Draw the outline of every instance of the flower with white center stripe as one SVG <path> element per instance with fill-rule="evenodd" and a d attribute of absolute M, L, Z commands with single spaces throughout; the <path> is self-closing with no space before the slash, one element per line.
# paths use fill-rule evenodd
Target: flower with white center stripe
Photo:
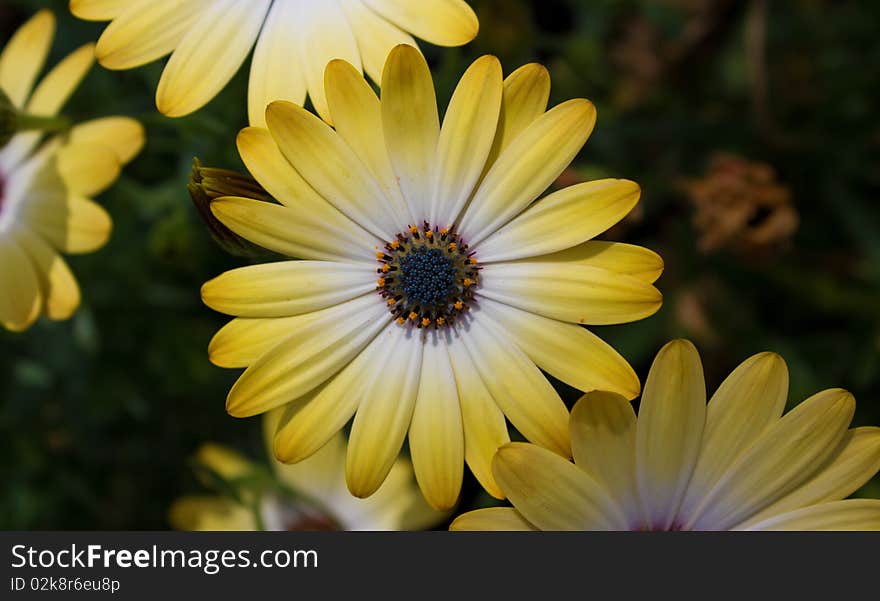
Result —
<path fill-rule="evenodd" d="M 97 58 L 105 68 L 117 70 L 135 68 L 171 54 L 158 86 L 156 101 L 159 111 L 171 117 L 185 116 L 203 107 L 227 85 L 254 48 L 250 70 L 248 108 L 251 125 L 265 126 L 264 113 L 268 102 L 285 100 L 302 105 L 308 96 L 320 115 L 329 119 L 330 111 L 324 91 L 324 69 L 332 59 L 344 59 L 379 83 L 388 52 L 398 44 L 417 44 L 413 36 L 439 46 L 461 46 L 476 37 L 479 25 L 475 13 L 464 0 L 244 0 L 70 0 L 70 9 L 78 18 L 110 22 L 97 43 Z"/>
<path fill-rule="evenodd" d="M 589 392 L 574 406 L 570 422 L 574 463 L 531 444 L 511 443 L 499 449 L 492 466 L 497 481 L 514 506 L 482 509 L 466 513 L 453 521 L 452 530 L 627 530 L 652 531 L 713 530 L 880 530 L 880 499 L 846 499 L 880 470 L 880 427 L 848 428 L 856 405 L 852 395 L 838 388 L 819 392 L 783 415 L 788 393 L 788 369 L 780 356 L 765 352 L 747 359 L 724 381 L 707 404 L 701 359 L 691 343 L 680 340 L 667 344 L 656 357 L 645 386 L 638 417 L 628 400 L 612 392 Z"/>
<path fill-rule="evenodd" d="M 122 117 L 105 117 L 74 125 L 59 135 L 47 135 L 38 130 L 17 131 L 0 150 L 0 324 L 11 331 L 24 331 L 42 314 L 54 320 L 68 319 L 80 305 L 81 295 L 77 282 L 60 252 L 74 254 L 91 252 L 106 244 L 112 225 L 110 216 L 89 197 L 101 192 L 116 180 L 124 166 L 138 154 L 144 143 L 144 130 L 137 121 Z M 0 52 L 0 103 L 10 103 L 16 114 L 26 116 L 29 122 L 63 121 L 56 116 L 93 64 L 94 46 L 89 44 L 78 49 L 55 66 L 37 84 L 37 79 L 44 65 L 54 37 L 55 19 L 49 11 L 41 11 L 21 27 Z"/>
<path fill-rule="evenodd" d="M 544 67 L 528 64 L 503 80 L 500 62 L 490 55 L 477 60 L 461 78 L 441 126 L 429 68 L 417 49 L 402 44 L 392 52 L 384 69 L 381 101 L 355 67 L 341 60 L 329 63 L 325 89 L 335 129 L 295 104 L 276 101 L 267 110 L 268 129 L 247 128 L 238 135 L 239 152 L 252 175 L 281 205 L 244 198 L 219 198 L 210 205 L 215 216 L 236 234 L 276 252 L 305 260 L 244 267 L 224 274 L 203 286 L 202 299 L 212 308 L 236 317 L 211 341 L 211 361 L 225 367 L 248 367 L 228 395 L 227 411 L 241 418 L 287 406 L 275 438 L 275 453 L 285 463 L 308 458 L 354 416 L 346 466 L 348 485 L 356 496 L 367 497 L 381 485 L 407 436 L 418 483 L 434 508 L 450 509 L 458 498 L 465 461 L 491 495 L 504 496 L 489 469 L 495 450 L 509 440 L 505 417 L 527 438 L 567 458 L 570 453 L 566 408 L 541 369 L 582 390 L 609 389 L 631 399 L 639 394 L 640 382 L 625 359 L 582 325 L 622 323 L 645 318 L 659 309 L 662 297 L 653 284 L 664 267 L 658 255 L 639 246 L 590 240 L 624 217 L 639 200 L 639 188 L 634 182 L 610 179 L 573 186 L 538 199 L 582 148 L 597 116 L 591 102 L 576 99 L 547 110 L 550 81 Z"/>

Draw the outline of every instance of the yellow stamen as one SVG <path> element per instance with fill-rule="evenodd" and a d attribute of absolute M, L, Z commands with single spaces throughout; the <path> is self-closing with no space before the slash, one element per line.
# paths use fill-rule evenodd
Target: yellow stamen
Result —
<path fill-rule="evenodd" d="M 389 306 L 393 306 L 396 304 L 396 300 L 393 298 L 389 298 L 391 299 L 388 299 L 387 303 Z"/>
<path fill-rule="evenodd" d="M 438 317 L 436 320 L 436 322 L 438 326 L 442 326 L 445 322 L 445 319 L 442 317 Z"/>
<path fill-rule="evenodd" d="M 426 327 L 430 325 L 431 324 L 431 320 L 429 318 L 425 317 L 426 318 L 422 318 L 421 323 L 422 327 Z"/>
<path fill-rule="evenodd" d="M 433 237 L 433 231 L 431 230 L 427 230 L 425 233 L 426 237 L 431 238 Z"/>
<path fill-rule="evenodd" d="M 398 240 L 393 240 L 390 245 L 393 250 L 397 250 L 399 248 L 400 244 Z"/>
<path fill-rule="evenodd" d="M 448 234 L 448 228 L 444 228 L 440 230 L 440 234 L 444 236 Z"/>
<path fill-rule="evenodd" d="M 476 258 L 475 257 L 471 257 L 470 259 L 469 257 L 469 263 L 473 265 L 477 264 L 478 262 Z"/>
<path fill-rule="evenodd" d="M 376 253 L 376 258 L 378 259 L 382 259 L 385 257 L 385 253 L 380 251 Z"/>
<path fill-rule="evenodd" d="M 469 287 L 473 285 L 474 283 L 474 281 L 469 278 L 465 278 L 463 282 L 463 284 L 465 287 Z"/>
<path fill-rule="evenodd" d="M 416 234 L 418 232 L 418 228 L 415 226 L 410 226 L 409 228 L 409 232 L 412 234 Z"/>
<path fill-rule="evenodd" d="M 459 300 L 454 303 L 454 308 L 457 310 L 462 310 L 463 308 L 463 302 Z"/>
<path fill-rule="evenodd" d="M 385 278 L 379 278 L 377 281 L 377 285 L 380 287 L 384 287 L 386 283 L 386 282 Z"/>
<path fill-rule="evenodd" d="M 387 273 L 389 272 L 391 268 L 390 265 L 386 264 L 384 264 L 381 269 L 382 272 Z"/>
<path fill-rule="evenodd" d="M 403 325 L 406 321 L 407 320 L 403 317 L 398 317 L 396 321 L 399 325 Z"/>
<path fill-rule="evenodd" d="M 418 314 L 414 312 L 411 312 L 409 315 L 409 319 L 413 321 L 416 321 L 418 317 Z"/>
<path fill-rule="evenodd" d="M 449 251 L 454 252 L 456 251 L 458 247 L 456 243 L 450 243 L 448 247 Z"/>

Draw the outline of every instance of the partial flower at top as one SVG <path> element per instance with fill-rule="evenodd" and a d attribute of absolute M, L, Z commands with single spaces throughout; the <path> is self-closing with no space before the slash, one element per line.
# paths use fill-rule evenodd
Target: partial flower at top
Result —
<path fill-rule="evenodd" d="M 27 330 L 42 313 L 52 320 L 68 319 L 80 305 L 80 288 L 59 251 L 72 254 L 92 252 L 105 244 L 111 231 L 111 217 L 89 198 L 110 186 L 118 177 L 122 167 L 137 155 L 144 143 L 144 131 L 138 122 L 121 116 L 91 120 L 71 127 L 57 114 L 94 63 L 94 44 L 83 46 L 61 61 L 35 86 L 37 78 L 44 65 L 54 35 L 55 19 L 49 11 L 41 11 L 18 30 L 0 53 L 0 102 L 13 107 L 12 126 L 21 126 L 5 146 L 0 147 L 0 323 L 11 331 Z M 46 129 L 59 133 L 46 136 Z"/>
<path fill-rule="evenodd" d="M 705 383 L 699 354 L 690 342 L 679 340 L 667 344 L 658 354 L 650 370 L 637 417 L 630 403 L 615 393 L 590 392 L 577 403 L 570 416 L 574 464 L 531 444 L 513 443 L 499 449 L 493 463 L 494 476 L 515 507 L 488 508 L 466 513 L 453 521 L 452 530 L 627 530 L 650 531 L 710 530 L 880 530 L 880 499 L 844 499 L 866 483 L 880 468 L 880 427 L 848 428 L 856 405 L 852 395 L 838 388 L 816 393 L 783 416 L 788 394 L 788 372 L 784 360 L 774 353 L 762 353 L 745 360 L 721 385 L 706 405 Z"/>
<path fill-rule="evenodd" d="M 273 460 L 271 473 L 232 450 L 212 443 L 204 444 L 195 457 L 196 466 L 204 472 L 206 483 L 222 490 L 216 495 L 188 495 L 175 500 L 170 510 L 171 525 L 182 530 L 237 530 L 242 531 L 265 530 L 303 531 L 334 530 L 422 530 L 434 526 L 447 516 L 428 507 L 416 486 L 410 462 L 402 457 L 396 461 L 387 480 L 376 494 L 368 499 L 358 499 L 350 494 L 345 485 L 345 436 L 340 432 L 308 459 L 296 465 L 285 465 Z M 277 410 L 266 415 L 265 422 L 269 445 L 282 410 Z"/>
<path fill-rule="evenodd" d="M 285 462 L 298 462 L 315 452 L 354 416 L 346 466 L 348 486 L 356 496 L 370 496 L 384 480 L 407 436 L 417 479 L 429 503 L 439 509 L 449 509 L 458 499 L 465 461 L 491 495 L 503 496 L 488 467 L 497 447 L 509 441 L 505 415 L 523 435 L 565 457 L 570 456 L 567 408 L 539 368 L 581 390 L 608 389 L 632 399 L 639 393 L 639 380 L 627 362 L 612 348 L 581 325 L 617 324 L 642 319 L 659 310 L 662 296 L 652 284 L 664 268 L 659 255 L 638 246 L 590 240 L 624 217 L 638 203 L 640 187 L 632 181 L 609 179 L 579 184 L 536 200 L 581 150 L 596 120 L 593 104 L 577 98 L 547 110 L 550 76 L 541 65 L 529 64 L 503 80 L 500 62 L 493 56 L 480 57 L 464 74 L 452 98 L 441 128 L 431 74 L 421 53 L 404 44 L 392 52 L 384 69 L 381 101 L 354 65 L 337 59 L 327 66 L 326 91 L 335 129 L 294 103 L 274 102 L 267 109 L 268 128 L 247 128 L 238 135 L 238 149 L 252 175 L 280 204 L 239 197 L 218 198 L 209 205 L 220 222 L 240 236 L 275 252 L 304 259 L 245 267 L 224 274 L 202 287 L 203 301 L 213 309 L 238 317 L 217 333 L 208 350 L 217 366 L 248 368 L 228 394 L 227 411 L 241 418 L 286 405 L 275 439 L 275 455 Z"/>
<path fill-rule="evenodd" d="M 112 20 L 97 43 L 97 58 L 107 69 L 129 69 L 149 63 L 172 53 L 158 85 L 156 101 L 159 110 L 170 117 L 180 117 L 198 110 L 214 98 L 238 70 L 256 43 L 250 71 L 248 110 L 251 125 L 265 126 L 264 114 L 267 103 L 283 99 L 303 106 L 307 93 L 319 115 L 328 119 L 330 112 L 324 92 L 324 69 L 331 59 L 344 59 L 379 83 L 387 54 L 398 44 L 416 45 L 412 35 L 439 46 L 465 45 L 477 35 L 479 25 L 476 15 L 464 0 L 242 0 L 70 0 L 70 10 L 79 18 L 98 21 Z"/>

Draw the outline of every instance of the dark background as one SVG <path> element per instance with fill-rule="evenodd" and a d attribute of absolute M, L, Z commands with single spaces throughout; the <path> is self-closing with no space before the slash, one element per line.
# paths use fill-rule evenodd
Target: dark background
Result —
<path fill-rule="evenodd" d="M 469 62 L 483 53 L 497 54 L 508 72 L 534 59 L 548 65 L 553 79 L 552 104 L 577 96 L 592 99 L 599 111 L 598 127 L 563 183 L 608 176 L 635 179 L 644 189 L 641 207 L 608 237 L 647 246 L 663 254 L 667 268 L 658 285 L 666 300 L 658 315 L 635 324 L 594 329 L 629 358 L 643 380 L 653 355 L 672 336 L 693 339 L 702 353 L 710 391 L 743 359 L 762 350 L 775 350 L 785 357 L 791 371 L 791 405 L 821 389 L 841 386 L 857 395 L 856 424 L 880 424 L 880 127 L 875 109 L 880 82 L 880 2 L 818 0 L 793 2 L 701 0 L 472 0 L 482 20 L 480 37 L 466 48 L 440 49 L 421 44 L 432 64 L 442 106 Z M 224 412 L 224 398 L 237 373 L 211 366 L 205 353 L 209 339 L 226 320 L 200 304 L 199 287 L 206 280 L 244 261 L 223 254 L 203 228 L 185 190 L 193 156 L 212 166 L 240 168 L 233 135 L 245 122 L 246 69 L 207 107 L 189 118 L 169 120 L 155 112 L 153 98 L 162 62 L 131 71 L 110 72 L 96 66 L 66 108 L 77 119 L 124 113 L 140 119 L 148 129 L 147 148 L 99 200 L 113 216 L 115 229 L 110 243 L 98 253 L 69 259 L 83 289 L 83 307 L 69 323 L 41 322 L 23 335 L 0 332 L 0 526 L 4 529 L 164 529 L 171 500 L 199 488 L 188 462 L 197 445 L 210 440 L 234 445 L 255 457 L 261 457 L 260 419 L 235 420 Z M 51 61 L 98 37 L 104 25 L 74 20 L 61 0 L 1 0 L 0 39 L 4 40 L 38 8 L 53 7 L 59 23 Z M 468 475 L 460 511 L 491 502 Z M 877 478 L 858 494 L 880 496 Z M 573 403 L 577 393 L 560 385 L 564 398 Z"/>

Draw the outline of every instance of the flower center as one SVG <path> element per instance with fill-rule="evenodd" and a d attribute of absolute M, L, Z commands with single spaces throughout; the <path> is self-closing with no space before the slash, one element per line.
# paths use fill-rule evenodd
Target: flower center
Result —
<path fill-rule="evenodd" d="M 478 282 L 479 267 L 477 261 L 456 233 L 446 228 L 440 229 L 425 222 L 422 228 L 412 226 L 404 233 L 397 233 L 396 239 L 386 244 L 384 251 L 377 252 L 377 258 L 381 266 L 378 270 L 377 290 L 385 299 L 391 313 L 401 325 L 409 323 L 420 328 L 445 326 L 454 322 L 456 317 L 468 309 L 473 297 L 473 291 Z"/>

